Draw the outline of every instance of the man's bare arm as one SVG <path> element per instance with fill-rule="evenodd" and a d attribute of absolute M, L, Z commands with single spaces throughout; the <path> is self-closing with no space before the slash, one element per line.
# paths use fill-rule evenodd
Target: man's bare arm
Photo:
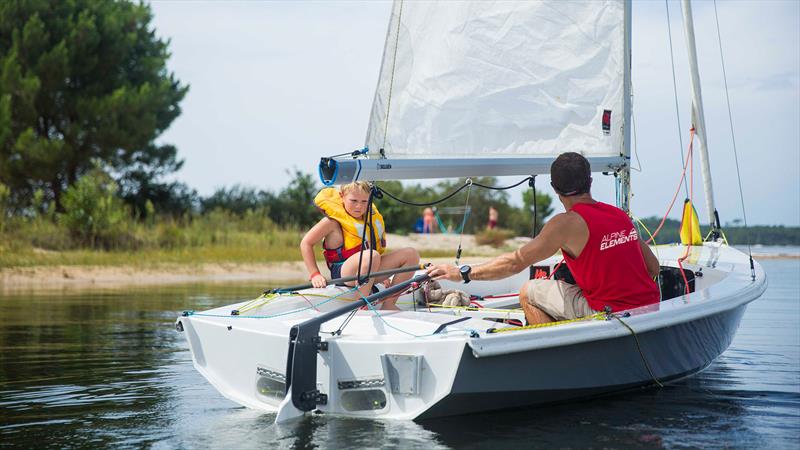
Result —
<path fill-rule="evenodd" d="M 648 273 L 651 278 L 655 278 L 659 274 L 660 270 L 660 264 L 658 260 L 653 253 L 648 245 L 640 238 L 639 241 L 642 252 L 647 269 Z"/>
<path fill-rule="evenodd" d="M 519 249 L 513 252 L 504 254 L 478 266 L 473 267 L 469 278 L 476 280 L 492 280 L 501 279 L 518 273 L 535 263 L 551 256 L 557 252 L 565 240 L 565 232 L 568 225 L 564 215 L 558 215 L 549 221 L 543 228 L 539 235 Z"/>

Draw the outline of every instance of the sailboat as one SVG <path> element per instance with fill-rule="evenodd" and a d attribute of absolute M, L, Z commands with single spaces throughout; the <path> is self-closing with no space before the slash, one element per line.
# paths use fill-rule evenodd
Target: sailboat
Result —
<path fill-rule="evenodd" d="M 185 311 L 175 324 L 188 340 L 195 368 L 224 396 L 247 407 L 276 413 L 278 423 L 312 412 L 365 418 L 411 420 L 563 401 L 662 385 L 701 372 L 730 345 L 748 303 L 758 298 L 766 288 L 765 272 L 752 258 L 723 242 L 714 208 L 690 4 L 684 0 L 683 9 L 692 76 L 692 122 L 700 159 L 711 235 L 705 241 L 694 238 L 685 244 L 655 247 L 662 269 L 662 302 L 620 313 L 601 312 L 586 319 L 526 327 L 516 292 L 532 274 L 558 277 L 558 257 L 539 262 L 536 267 L 501 281 L 442 285 L 467 291 L 474 300 L 469 306 L 418 305 L 418 293 L 430 281 L 423 270 L 411 279 L 364 298 L 349 286 L 331 286 L 321 289 L 299 286 L 267 291 L 259 298 L 201 312 Z M 511 2 L 396 2 L 393 6 L 364 149 L 344 156 L 322 158 L 319 165 L 320 179 L 328 186 L 347 182 L 479 176 L 533 176 L 547 173 L 555 156 L 564 151 L 580 151 L 589 161 L 593 171 L 615 174 L 618 207 L 630 211 L 631 113 L 631 0 Z M 381 311 L 374 303 L 386 296 L 401 293 L 402 311 Z"/>

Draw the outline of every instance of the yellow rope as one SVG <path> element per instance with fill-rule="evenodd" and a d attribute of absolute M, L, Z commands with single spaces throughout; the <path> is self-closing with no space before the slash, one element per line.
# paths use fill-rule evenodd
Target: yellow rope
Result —
<path fill-rule="evenodd" d="M 653 243 L 654 249 L 655 247 L 657 259 L 661 260 L 660 259 L 660 258 L 658 250 L 658 245 L 653 235 L 646 226 L 638 217 L 632 216 L 642 227 L 648 234 L 650 237 L 650 239 Z"/>
<path fill-rule="evenodd" d="M 296 296 L 313 297 L 319 297 L 327 299 L 333 298 L 332 296 L 321 294 L 305 293 L 301 294 L 297 293 L 282 293 L 280 294 L 274 293 L 263 294 L 255 299 L 250 301 L 237 310 L 240 312 L 244 312 L 264 306 L 268 304 L 277 297 L 292 297 Z M 348 299 L 340 297 L 336 297 L 339 300 L 351 302 L 354 301 L 360 301 L 360 299 Z"/>
<path fill-rule="evenodd" d="M 519 327 L 514 327 L 494 329 L 491 333 L 497 333 L 542 328 L 584 321 L 599 319 L 605 319 L 605 313 L 599 312 L 589 316 L 568 320 L 558 321 L 539 324 L 528 325 Z"/>
<path fill-rule="evenodd" d="M 473 306 L 455 306 L 431 303 L 427 306 L 432 307 L 443 308 L 464 310 L 469 311 L 480 311 L 495 312 L 510 313 L 508 312 L 516 313 L 520 313 L 524 312 L 521 308 L 513 309 L 507 309 L 485 308 L 481 308 Z"/>
<path fill-rule="evenodd" d="M 269 294 L 265 293 L 247 303 L 240 308 L 239 307 L 239 312 L 247 311 L 264 305 L 268 303 L 278 295 L 273 293 Z"/>

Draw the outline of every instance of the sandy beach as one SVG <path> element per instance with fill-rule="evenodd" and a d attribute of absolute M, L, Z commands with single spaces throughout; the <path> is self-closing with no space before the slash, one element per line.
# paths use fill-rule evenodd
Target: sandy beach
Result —
<path fill-rule="evenodd" d="M 258 263 L 205 263 L 189 265 L 169 264 L 157 264 L 151 267 L 119 266 L 37 266 L 0 269 L 0 292 L 46 289 L 84 289 L 171 284 L 244 281 L 263 282 L 268 284 L 301 282 L 307 279 L 307 272 L 298 254 L 298 261 Z M 412 247 L 423 250 L 442 252 L 452 251 L 453 257 L 423 258 L 423 262 L 452 262 L 460 241 L 464 250 L 463 262 L 478 262 L 528 241 L 530 238 L 517 238 L 508 240 L 505 247 L 500 249 L 476 245 L 473 235 L 445 235 L 439 234 L 427 235 L 415 234 L 404 236 L 390 234 L 387 239 L 392 248 Z M 317 261 L 324 275 L 329 276 L 323 262 Z"/>
<path fill-rule="evenodd" d="M 0 293 L 24 290 L 57 289 L 86 289 L 173 284 L 246 281 L 269 284 L 302 282 L 308 277 L 302 261 L 297 261 L 241 264 L 233 263 L 205 263 L 189 265 L 159 264 L 149 267 L 119 266 L 38 266 L 0 269 Z M 430 235 L 412 234 L 407 236 L 389 235 L 388 240 L 392 248 L 413 247 L 422 250 L 444 252 L 452 251 L 453 256 L 441 256 L 434 258 L 422 258 L 424 263 L 452 262 L 460 240 L 464 251 L 463 263 L 479 263 L 491 257 L 518 248 L 530 239 L 521 237 L 511 239 L 501 248 L 497 249 L 487 246 L 479 246 L 472 235 L 465 236 L 436 234 Z M 755 259 L 794 258 L 800 257 L 795 247 L 784 249 L 774 247 L 764 248 L 753 247 L 753 255 Z M 323 263 L 318 263 L 324 275 L 328 276 Z"/>

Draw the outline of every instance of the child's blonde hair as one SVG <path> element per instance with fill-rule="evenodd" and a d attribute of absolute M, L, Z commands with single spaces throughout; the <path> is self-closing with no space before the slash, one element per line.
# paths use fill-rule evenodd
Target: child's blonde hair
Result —
<path fill-rule="evenodd" d="M 340 185 L 340 193 L 345 194 L 353 190 L 360 190 L 368 194 L 371 190 L 371 186 L 369 182 L 363 181 L 356 181 L 351 183 Z"/>

